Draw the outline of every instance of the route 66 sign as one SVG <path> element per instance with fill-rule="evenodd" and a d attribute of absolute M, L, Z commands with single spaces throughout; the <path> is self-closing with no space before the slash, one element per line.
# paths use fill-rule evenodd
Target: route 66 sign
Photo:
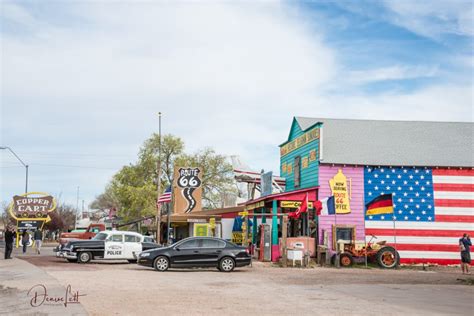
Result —
<path fill-rule="evenodd" d="M 176 201 L 175 202 L 175 213 L 187 213 L 201 209 L 202 187 L 201 172 L 200 168 L 180 168 L 175 170 L 175 177 L 176 181 L 175 190 L 178 190 L 180 192 L 175 192 Z"/>

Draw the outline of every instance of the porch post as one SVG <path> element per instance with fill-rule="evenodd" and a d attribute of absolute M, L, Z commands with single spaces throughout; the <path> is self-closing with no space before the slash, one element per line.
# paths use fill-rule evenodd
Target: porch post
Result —
<path fill-rule="evenodd" d="M 256 244 L 256 237 L 258 232 L 257 221 L 257 216 L 255 214 L 257 210 L 255 208 L 254 213 L 253 219 L 252 236 L 252 244 Z"/>
<path fill-rule="evenodd" d="M 280 254 L 278 242 L 278 231 L 277 204 L 277 200 L 273 200 L 272 203 L 272 255 L 272 261 L 274 262 L 278 261 Z"/>

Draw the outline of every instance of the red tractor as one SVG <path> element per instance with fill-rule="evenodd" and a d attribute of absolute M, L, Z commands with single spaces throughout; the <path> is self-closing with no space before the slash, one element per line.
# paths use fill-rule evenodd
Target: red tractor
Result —
<path fill-rule="evenodd" d="M 396 249 L 391 246 L 386 245 L 386 241 L 382 241 L 374 243 L 371 240 L 378 238 L 372 234 L 371 238 L 367 244 L 354 242 L 352 241 L 348 243 L 339 241 L 339 248 L 342 252 L 339 254 L 340 266 L 343 267 L 349 267 L 355 263 L 364 263 L 367 255 L 367 261 L 372 263 L 376 262 L 381 268 L 390 269 L 396 268 L 399 264 L 400 260 L 400 256 Z M 334 264 L 336 259 L 336 255 L 333 255 L 332 262 Z"/>

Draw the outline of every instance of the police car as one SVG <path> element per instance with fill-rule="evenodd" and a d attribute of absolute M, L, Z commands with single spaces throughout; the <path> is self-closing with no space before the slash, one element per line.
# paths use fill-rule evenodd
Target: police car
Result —
<path fill-rule="evenodd" d="M 158 248 L 158 244 L 149 241 L 146 237 L 136 232 L 122 231 L 113 230 L 115 231 L 103 231 L 99 233 L 93 238 L 89 240 L 79 240 L 71 241 L 57 251 L 56 257 L 63 258 L 70 262 L 88 263 L 90 261 L 95 259 L 116 260 L 127 260 L 131 263 L 136 262 L 138 255 L 143 251 Z"/>

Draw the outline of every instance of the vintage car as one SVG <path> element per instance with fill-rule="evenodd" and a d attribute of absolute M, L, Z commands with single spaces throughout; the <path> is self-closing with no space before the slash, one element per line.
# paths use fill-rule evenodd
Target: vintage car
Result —
<path fill-rule="evenodd" d="M 145 236 L 135 232 L 112 230 L 114 231 L 104 231 L 99 233 L 93 238 L 89 240 L 77 240 L 68 242 L 65 246 L 59 249 L 56 253 L 56 257 L 64 258 L 71 262 L 87 263 L 92 260 L 96 259 L 113 260 L 127 260 L 131 263 L 136 262 L 139 253 L 143 251 L 158 248 L 158 244 L 146 240 Z"/>

